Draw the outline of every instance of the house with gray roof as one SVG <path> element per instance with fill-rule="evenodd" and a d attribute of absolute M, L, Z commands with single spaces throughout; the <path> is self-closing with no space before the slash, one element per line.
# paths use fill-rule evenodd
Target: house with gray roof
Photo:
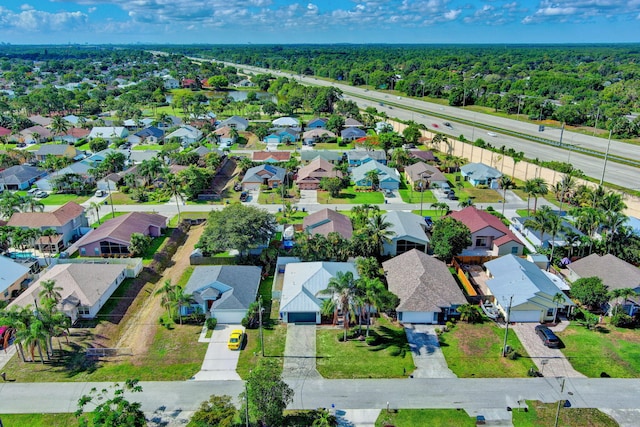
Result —
<path fill-rule="evenodd" d="M 27 285 L 25 282 L 28 278 L 30 269 L 5 256 L 0 256 L 0 271 L 2 272 L 0 275 L 0 301 L 2 300 L 6 301 L 11 298 L 15 297 L 22 287 Z"/>
<path fill-rule="evenodd" d="M 129 133 L 125 127 L 121 126 L 107 126 L 105 127 L 93 127 L 88 135 L 88 139 L 92 139 L 101 138 L 108 141 L 112 142 L 117 139 L 121 138 L 125 138 L 129 136 Z"/>
<path fill-rule="evenodd" d="M 366 136 L 366 132 L 363 130 L 357 127 L 347 127 L 341 131 L 340 135 L 344 142 L 345 141 L 352 141 Z"/>
<path fill-rule="evenodd" d="M 547 322 L 555 320 L 557 310 L 565 310 L 574 304 L 548 276 L 545 272 L 534 263 L 514 255 L 509 254 L 485 263 L 486 272 L 489 278 L 486 283 L 489 293 L 494 299 L 493 303 L 500 311 L 505 319 L 509 310 L 509 322 Z M 562 301 L 554 301 L 555 295 L 561 295 Z"/>
<path fill-rule="evenodd" d="M 312 236 L 316 234 L 320 234 L 326 237 L 329 233 L 336 232 L 346 239 L 350 239 L 353 234 L 353 228 L 351 220 L 348 216 L 339 213 L 331 209 L 326 208 L 308 215 L 303 220 L 303 230 Z"/>
<path fill-rule="evenodd" d="M 63 144 L 43 144 L 34 154 L 36 160 L 41 161 L 46 160 L 47 156 L 62 157 L 72 159 L 79 155 L 80 151 L 76 149 L 73 145 Z"/>
<path fill-rule="evenodd" d="M 431 187 L 444 188 L 449 188 L 448 180 L 440 170 L 434 166 L 425 163 L 421 161 L 405 167 L 404 174 L 408 185 L 416 189 L 422 188 L 426 189 Z"/>
<path fill-rule="evenodd" d="M 249 121 L 246 119 L 239 116 L 232 116 L 227 119 L 220 122 L 217 127 L 220 128 L 226 126 L 236 129 L 238 131 L 246 131 L 249 125 Z"/>
<path fill-rule="evenodd" d="M 403 323 L 440 324 L 459 314 L 456 310 L 459 306 L 467 303 L 465 296 L 445 263 L 423 252 L 414 249 L 382 263 L 383 269 L 391 292 L 398 296 L 400 302 L 396 310 L 399 321 Z"/>
<path fill-rule="evenodd" d="M 359 278 L 356 267 L 353 263 L 345 262 L 289 262 L 285 267 L 280 305 L 280 317 L 284 323 L 312 323 L 319 324 L 321 320 L 321 307 L 324 300 L 332 298 L 332 295 L 323 293 L 327 288 L 329 281 L 339 273 L 352 273 L 355 279 Z"/>
<path fill-rule="evenodd" d="M 318 157 L 325 159 L 329 162 L 334 164 L 338 163 L 342 160 L 343 156 L 341 152 L 326 150 L 302 150 L 300 152 L 301 160 L 304 162 L 309 162 L 313 160 Z"/>
<path fill-rule="evenodd" d="M 248 169 L 242 180 L 242 186 L 243 190 L 259 190 L 261 185 L 265 185 L 269 188 L 278 188 L 284 181 L 286 173 L 286 169 L 268 164 L 262 164 Z"/>
<path fill-rule="evenodd" d="M 374 160 L 365 163 L 353 169 L 351 173 L 352 175 L 352 179 L 356 186 L 368 187 L 371 186 L 371 180 L 367 174 L 372 170 L 376 170 L 378 173 L 378 188 L 386 190 L 398 190 L 401 182 L 400 175 L 398 171 Z"/>
<path fill-rule="evenodd" d="M 127 276 L 127 264 L 94 264 L 70 263 L 68 264 L 58 264 L 53 266 L 48 270 L 34 283 L 15 299 L 9 306 L 25 307 L 34 305 L 34 300 L 42 304 L 42 298 L 39 294 L 42 289 L 41 285 L 44 281 L 53 280 L 60 289 L 61 299 L 57 308 L 70 318 L 72 323 L 81 318 L 89 319 L 95 318 L 102 307 Z"/>
<path fill-rule="evenodd" d="M 390 242 L 383 243 L 383 255 L 388 255 L 395 256 L 416 249 L 422 252 L 426 252 L 428 248 L 430 241 L 426 233 L 427 225 L 423 217 L 410 212 L 398 211 L 388 211 L 384 216 L 385 221 L 391 223 L 389 230 L 394 234 L 390 238 Z"/>
<path fill-rule="evenodd" d="M 256 266 L 222 266 L 199 266 L 195 267 L 191 276 L 185 287 L 184 292 L 193 296 L 195 302 L 189 307 L 183 307 L 181 314 L 185 315 L 197 311 L 217 319 L 218 323 L 239 324 L 246 315 L 250 304 L 256 301 L 260 282 L 262 269 Z"/>
<path fill-rule="evenodd" d="M 356 149 L 354 150 L 350 150 L 346 152 L 348 162 L 350 167 L 354 167 L 359 166 L 367 162 L 374 160 L 382 164 L 386 165 L 387 163 L 386 153 L 382 150 L 370 150 Z"/>
<path fill-rule="evenodd" d="M 480 185 L 485 185 L 489 188 L 495 189 L 499 189 L 499 180 L 503 174 L 496 169 L 482 163 L 470 163 L 460 167 L 461 173 L 465 180 L 470 182 L 474 187 Z"/>
<path fill-rule="evenodd" d="M 47 175 L 47 171 L 43 169 L 27 165 L 14 165 L 0 172 L 0 190 L 25 190 L 31 187 L 31 185 L 41 178 Z"/>
<path fill-rule="evenodd" d="M 165 136 L 166 141 L 170 141 L 174 138 L 178 139 L 182 146 L 187 146 L 200 140 L 203 136 L 203 132 L 196 128 L 190 125 L 182 125 L 182 126 L 169 134 Z"/>

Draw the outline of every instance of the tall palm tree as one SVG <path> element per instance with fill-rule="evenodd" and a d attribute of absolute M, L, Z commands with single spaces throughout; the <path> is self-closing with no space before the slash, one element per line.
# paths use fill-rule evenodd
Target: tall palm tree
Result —
<path fill-rule="evenodd" d="M 390 229 L 393 225 L 393 224 L 386 220 L 385 216 L 378 212 L 379 213 L 374 214 L 370 221 L 365 231 L 367 238 L 371 243 L 371 246 L 376 249 L 375 257 L 378 257 L 382 255 L 384 244 L 391 242 L 391 238 L 395 236 L 395 232 Z"/>
<path fill-rule="evenodd" d="M 172 309 L 175 299 L 176 287 L 171 283 L 171 280 L 165 280 L 163 286 L 156 290 L 155 295 L 162 295 L 161 301 L 161 305 L 167 309 L 167 315 L 170 321 L 172 318 Z"/>
<path fill-rule="evenodd" d="M 602 197 L 597 200 L 597 207 L 609 213 L 621 213 L 627 207 L 623 200 L 622 194 L 611 191 L 609 191 Z"/>
<path fill-rule="evenodd" d="M 61 115 L 57 115 L 53 117 L 53 119 L 51 125 L 50 125 L 54 135 L 59 136 L 66 133 L 68 131 L 69 125 L 68 127 L 68 123 Z"/>
<path fill-rule="evenodd" d="M 63 288 L 59 286 L 56 286 L 56 280 L 45 280 L 40 283 L 41 289 L 39 295 L 42 301 L 49 300 L 52 304 L 50 305 L 54 306 L 61 300 L 61 296 L 60 292 Z"/>
<path fill-rule="evenodd" d="M 548 194 L 549 189 L 546 181 L 542 178 L 533 178 L 532 181 L 534 184 L 534 191 L 532 195 L 534 198 L 534 213 L 537 209 L 537 202 L 539 197 Z"/>
<path fill-rule="evenodd" d="M 503 191 L 502 216 L 503 215 L 504 217 L 504 213 L 506 201 L 506 194 L 507 190 L 515 187 L 515 181 L 511 178 L 506 175 L 502 175 L 499 180 L 499 182 L 500 186 Z"/>
<path fill-rule="evenodd" d="M 25 195 L 22 202 L 21 209 L 24 212 L 43 212 L 44 208 L 43 202 L 30 195 Z"/>
<path fill-rule="evenodd" d="M 181 308 L 184 306 L 188 306 L 194 302 L 194 298 L 192 294 L 188 294 L 184 292 L 184 288 L 180 286 L 176 286 L 173 295 L 174 300 L 173 302 L 177 308 L 179 319 L 180 325 L 182 325 L 182 313 Z"/>
<path fill-rule="evenodd" d="M 606 232 L 605 238 L 606 246 L 606 252 L 610 253 L 611 243 L 614 237 L 626 223 L 628 221 L 628 217 L 621 212 L 609 211 L 603 217 L 604 220 L 602 224 L 603 227 Z"/>
<path fill-rule="evenodd" d="M 530 209 L 530 200 L 532 196 L 536 193 L 536 184 L 533 179 L 532 179 L 525 181 L 524 185 L 523 190 L 527 195 L 527 212 L 529 215 Z"/>
<path fill-rule="evenodd" d="M 332 297 L 336 303 L 336 310 L 334 313 L 334 325 L 338 315 L 338 311 L 341 311 L 343 315 L 344 337 L 343 343 L 347 341 L 347 332 L 349 328 L 349 321 L 353 308 L 353 300 L 356 289 L 355 279 L 352 272 L 338 272 L 335 277 L 331 278 L 326 289 L 323 290 L 319 293 L 333 296 Z"/>
<path fill-rule="evenodd" d="M 450 212 L 450 208 L 448 204 L 445 202 L 437 202 L 432 204 L 431 203 L 431 208 L 437 210 L 440 216 L 442 216 L 446 215 Z"/>
<path fill-rule="evenodd" d="M 94 201 L 90 202 L 90 209 L 93 209 L 95 212 L 96 218 L 99 226 L 101 224 L 100 219 L 100 210 L 103 204 L 101 202 L 97 202 Z"/>
<path fill-rule="evenodd" d="M 380 173 L 377 169 L 373 169 L 366 172 L 365 175 L 366 178 L 370 184 L 372 190 L 375 190 L 379 184 L 379 177 Z"/>
<path fill-rule="evenodd" d="M 553 263 L 553 257 L 555 245 L 555 237 L 560 231 L 564 229 L 562 218 L 554 213 L 549 206 L 543 206 L 534 213 L 532 218 L 525 221 L 525 226 L 541 233 L 541 245 L 544 240 L 545 233 L 549 233 L 551 236 L 551 257 L 550 262 Z"/>
<path fill-rule="evenodd" d="M 565 302 L 565 296 L 563 293 L 559 292 L 554 295 L 552 300 L 555 304 L 556 305 L 554 313 L 554 322 L 556 322 L 557 324 L 558 318 L 558 314 L 559 304 Z"/>
<path fill-rule="evenodd" d="M 175 198 L 177 210 L 178 210 L 178 223 L 181 219 L 180 202 L 184 202 L 184 197 L 182 194 L 183 187 L 183 183 L 177 175 L 167 174 L 165 176 L 165 180 L 164 189 L 169 196 Z"/>

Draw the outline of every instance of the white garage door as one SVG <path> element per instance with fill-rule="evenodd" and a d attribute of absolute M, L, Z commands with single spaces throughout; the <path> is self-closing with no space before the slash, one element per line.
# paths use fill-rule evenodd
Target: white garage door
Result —
<path fill-rule="evenodd" d="M 510 322 L 539 322 L 541 318 L 541 312 L 536 310 L 532 311 L 513 311 L 512 309 L 510 316 Z"/>
<path fill-rule="evenodd" d="M 406 312 L 402 312 L 399 320 L 404 323 L 429 324 L 436 324 L 438 320 L 436 314 L 434 317 L 434 312 Z"/>
<path fill-rule="evenodd" d="M 240 324 L 242 320 L 246 315 L 246 311 L 242 310 L 221 310 L 213 312 L 213 316 L 217 319 L 218 323 L 225 324 Z"/>
<path fill-rule="evenodd" d="M 257 190 L 260 188 L 260 184 L 258 183 L 243 183 L 242 186 L 243 186 L 243 190 Z"/>

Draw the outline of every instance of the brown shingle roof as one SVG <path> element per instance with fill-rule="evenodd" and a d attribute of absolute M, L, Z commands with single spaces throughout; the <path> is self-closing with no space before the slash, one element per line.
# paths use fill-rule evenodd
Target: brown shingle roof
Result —
<path fill-rule="evenodd" d="M 254 161 L 265 161 L 269 159 L 277 162 L 284 161 L 288 161 L 291 157 L 291 152 L 287 151 L 254 151 L 252 159 Z"/>
<path fill-rule="evenodd" d="M 447 179 L 438 168 L 428 165 L 421 161 L 420 161 L 412 165 L 405 167 L 405 173 L 410 177 L 413 182 L 420 181 L 423 174 L 425 174 L 425 179 L 429 182 L 436 182 L 447 181 Z"/>
<path fill-rule="evenodd" d="M 441 312 L 441 308 L 465 304 L 466 299 L 445 263 L 416 249 L 411 250 L 382 263 L 389 286 L 389 290 L 398 296 L 400 301 L 397 311 L 428 312 Z"/>
<path fill-rule="evenodd" d="M 349 217 L 327 208 L 324 209 L 309 215 L 303 219 L 303 228 L 311 234 L 321 234 L 326 236 L 331 232 L 337 232 L 345 238 L 350 239 L 353 233 L 353 229 L 351 221 Z"/>
<path fill-rule="evenodd" d="M 618 258 L 610 253 L 602 256 L 595 253 L 569 264 L 567 267 L 582 278 L 591 277 L 599 277 L 610 290 L 625 288 L 630 288 L 634 289 L 640 286 L 640 269 L 625 261 Z"/>
<path fill-rule="evenodd" d="M 51 212 L 34 212 L 14 213 L 6 225 L 20 227 L 40 228 L 45 227 L 58 227 L 66 224 L 73 219 L 76 218 L 84 212 L 84 208 L 80 205 L 74 202 L 67 202 L 66 204 Z"/>
<path fill-rule="evenodd" d="M 82 246 L 109 238 L 123 243 L 128 244 L 133 233 L 141 233 L 147 235 L 150 226 L 166 228 L 167 218 L 161 215 L 138 212 L 132 212 L 127 214 L 105 221 L 100 227 L 84 236 L 79 240 L 73 244 L 74 249 Z"/>
<path fill-rule="evenodd" d="M 335 170 L 335 166 L 328 161 L 320 157 L 317 157 L 307 165 L 299 169 L 296 181 L 299 182 L 311 177 L 319 180 L 324 177 L 341 177 L 342 173 Z"/>

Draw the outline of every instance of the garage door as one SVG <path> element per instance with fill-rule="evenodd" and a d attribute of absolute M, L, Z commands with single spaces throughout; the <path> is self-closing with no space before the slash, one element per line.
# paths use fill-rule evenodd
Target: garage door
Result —
<path fill-rule="evenodd" d="M 288 312 L 288 323 L 316 323 L 316 312 Z"/>
<path fill-rule="evenodd" d="M 246 311 L 234 310 L 217 310 L 213 312 L 213 316 L 217 319 L 218 323 L 225 324 L 240 324 L 242 320 L 246 315 Z"/>
<path fill-rule="evenodd" d="M 539 322 L 541 318 L 541 312 L 536 310 L 532 311 L 516 311 L 512 310 L 510 314 L 510 322 Z"/>

